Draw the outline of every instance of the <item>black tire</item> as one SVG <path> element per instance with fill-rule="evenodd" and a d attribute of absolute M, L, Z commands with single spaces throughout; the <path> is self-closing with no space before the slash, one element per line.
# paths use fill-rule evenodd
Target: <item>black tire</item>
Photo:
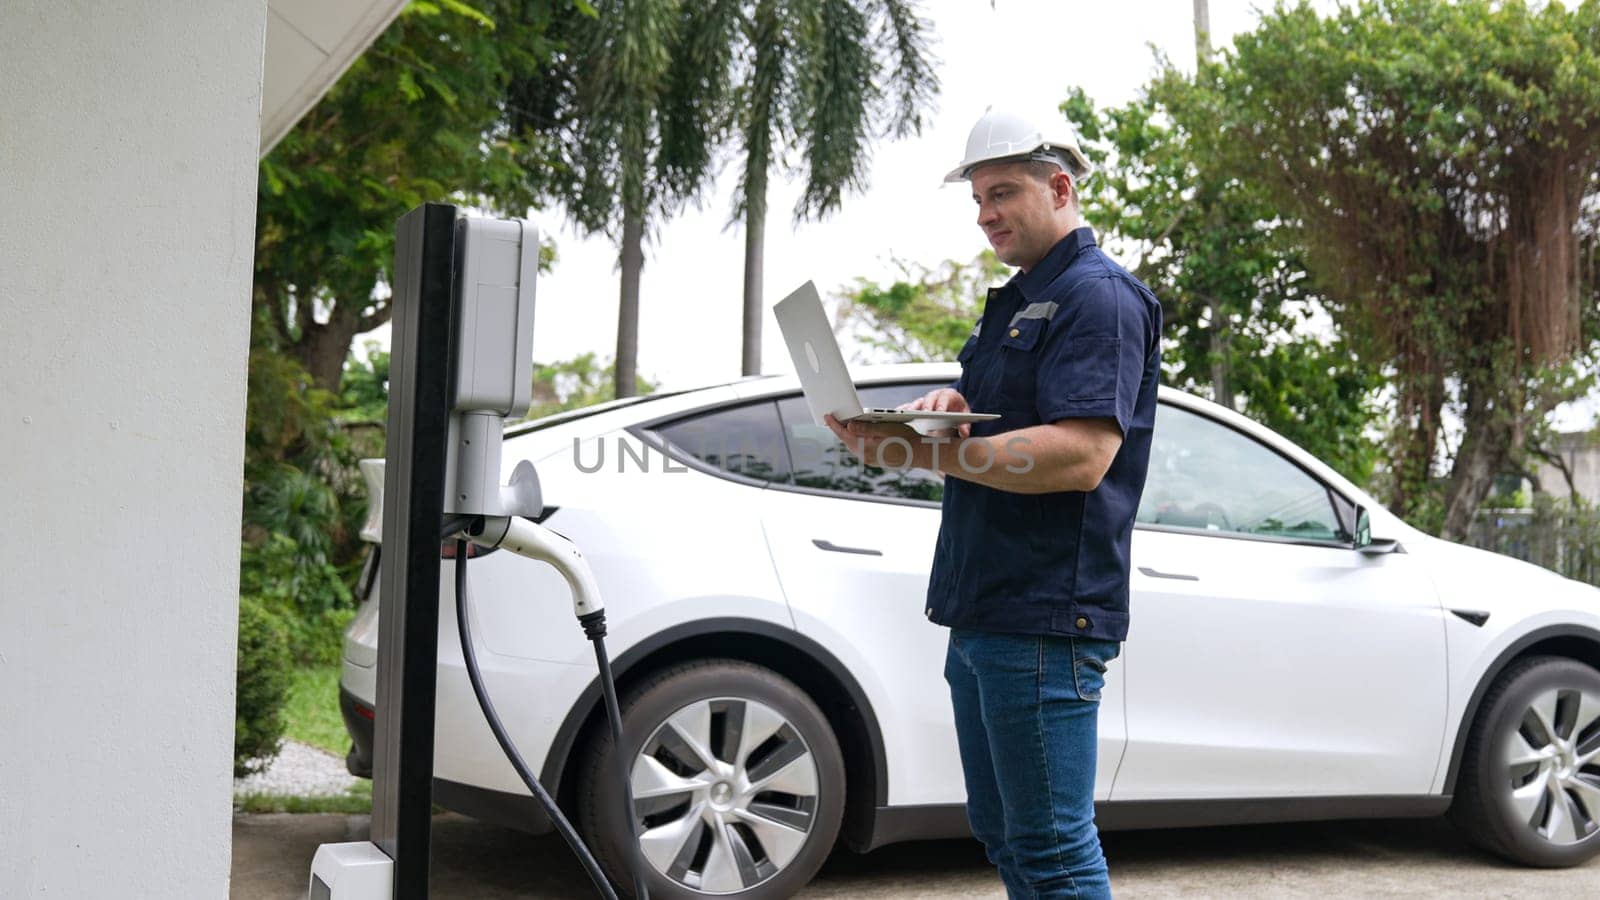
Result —
<path fill-rule="evenodd" d="M 1600 672 L 1575 660 L 1556 657 L 1532 657 L 1515 662 L 1500 675 L 1484 697 L 1466 745 L 1450 816 L 1475 844 L 1506 859 L 1529 866 L 1552 868 L 1576 866 L 1600 854 L 1600 757 L 1574 768 L 1572 751 L 1563 755 L 1563 745 L 1575 745 L 1577 758 L 1600 747 L 1600 723 L 1590 712 L 1598 706 L 1582 706 L 1584 721 L 1579 720 L 1578 696 L 1588 694 L 1591 702 L 1600 701 Z M 1555 695 L 1554 716 L 1536 715 L 1532 707 Z M 1564 814 L 1574 826 L 1569 839 L 1558 839 L 1558 823 Z M 1538 761 L 1513 764 L 1513 747 L 1520 757 L 1543 754 Z M 1554 740 L 1540 723 L 1545 718 L 1553 719 Z M 1512 796 L 1515 789 L 1529 797 L 1520 808 Z M 1578 789 L 1559 787 L 1581 779 Z"/>
<path fill-rule="evenodd" d="M 839 831 L 845 800 L 846 776 L 841 749 L 828 721 L 810 697 L 793 683 L 769 669 L 738 660 L 714 659 L 670 666 L 630 689 L 621 700 L 623 744 L 630 771 L 644 764 L 641 757 L 650 741 L 653 758 L 681 778 L 713 781 L 713 787 L 638 800 L 637 816 L 663 836 L 674 823 L 685 831 L 683 841 L 658 839 L 651 845 L 659 859 L 667 846 L 678 845 L 665 873 L 641 853 L 634 856 L 645 869 L 650 897 L 665 900 L 717 897 L 757 900 L 791 897 L 809 882 L 834 846 Z M 584 838 L 621 893 L 632 894 L 632 878 L 625 859 L 628 837 L 610 730 L 603 728 L 586 754 L 578 776 L 577 821 Z M 782 772 L 781 786 L 790 787 L 814 774 L 815 794 L 765 791 L 748 795 L 723 795 L 718 785 L 739 783 L 737 778 L 721 778 L 702 762 L 682 759 L 696 756 L 666 724 L 670 718 L 686 710 L 709 713 L 708 750 L 754 782 Z M 756 727 L 771 713 L 781 718 L 786 725 L 739 756 L 739 729 L 747 719 Z M 699 889 L 699 879 L 728 875 L 730 870 L 713 862 L 733 858 L 741 886 L 731 891 Z M 781 838 L 768 851 L 756 829 Z M 790 831 L 776 831 L 779 818 L 789 823 Z M 726 831 L 710 823 L 711 818 L 727 823 Z M 749 815 L 759 815 L 762 821 L 750 825 Z"/>

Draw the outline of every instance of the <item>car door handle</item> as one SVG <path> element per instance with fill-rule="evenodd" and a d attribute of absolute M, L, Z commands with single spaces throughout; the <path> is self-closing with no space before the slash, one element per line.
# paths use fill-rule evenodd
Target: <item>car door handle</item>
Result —
<path fill-rule="evenodd" d="M 1147 567 L 1139 567 L 1139 571 L 1143 574 L 1149 577 L 1166 579 L 1190 581 L 1199 581 L 1198 576 L 1185 574 L 1173 573 L 1166 573 Z"/>
<path fill-rule="evenodd" d="M 813 539 L 812 543 L 820 549 L 828 551 L 875 556 L 883 556 L 882 551 L 876 549 L 849 547 L 836 545 L 829 541 L 821 539 Z"/>

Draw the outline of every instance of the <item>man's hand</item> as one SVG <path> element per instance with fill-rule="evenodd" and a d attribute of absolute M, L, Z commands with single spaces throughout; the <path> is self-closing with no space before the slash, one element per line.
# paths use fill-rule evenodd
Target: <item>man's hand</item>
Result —
<path fill-rule="evenodd" d="M 886 468 L 913 467 L 931 468 L 931 464 L 925 460 L 927 447 L 922 436 L 907 424 L 891 423 L 841 422 L 830 414 L 825 416 L 825 423 L 850 452 L 859 457 L 867 464 Z M 896 438 L 900 438 L 886 452 L 883 448 L 885 444 Z M 911 452 L 907 459 L 907 446 Z"/>
<path fill-rule="evenodd" d="M 969 404 L 961 393 L 952 388 L 939 388 L 915 400 L 896 408 L 904 410 L 924 410 L 944 412 L 970 412 Z M 940 436 L 967 437 L 970 433 L 970 423 L 963 423 L 954 428 L 942 429 L 931 433 Z"/>

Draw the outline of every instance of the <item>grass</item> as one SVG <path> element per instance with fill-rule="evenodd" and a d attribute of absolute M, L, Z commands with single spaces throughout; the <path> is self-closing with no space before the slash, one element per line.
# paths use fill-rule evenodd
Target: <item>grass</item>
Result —
<path fill-rule="evenodd" d="M 302 666 L 294 672 L 287 702 L 283 712 L 286 725 L 285 737 L 322 749 L 342 757 L 350 748 L 350 740 L 339 709 L 339 665 L 332 664 L 323 666 Z"/>
<path fill-rule="evenodd" d="M 233 805 L 235 811 L 252 814 L 273 813 L 288 813 L 305 814 L 312 813 L 367 814 L 371 812 L 372 799 L 371 795 L 372 785 L 370 781 L 361 780 L 344 794 L 303 796 L 257 793 L 235 795 Z"/>
<path fill-rule="evenodd" d="M 292 674 L 290 690 L 283 712 L 286 738 L 330 752 L 342 759 L 350 745 L 350 738 L 345 728 L 338 704 L 339 668 L 337 664 L 298 667 Z M 363 779 L 342 794 L 305 796 L 265 793 L 240 794 L 235 796 L 233 805 L 236 812 L 251 813 L 312 813 L 365 814 L 371 811 L 372 781 Z"/>
<path fill-rule="evenodd" d="M 290 692 L 283 711 L 285 723 L 285 738 L 320 748 L 343 758 L 351 744 L 339 708 L 338 696 L 339 665 L 300 666 L 292 674 Z M 363 778 L 342 795 L 291 795 L 267 793 L 235 794 L 233 805 L 235 812 L 253 814 L 278 813 L 313 814 L 370 814 L 372 801 L 372 781 Z M 433 811 L 436 815 L 445 811 L 435 804 Z"/>

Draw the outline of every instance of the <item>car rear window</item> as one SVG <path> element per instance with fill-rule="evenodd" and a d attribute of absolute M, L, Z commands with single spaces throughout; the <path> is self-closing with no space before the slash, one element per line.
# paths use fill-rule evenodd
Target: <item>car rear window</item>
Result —
<path fill-rule="evenodd" d="M 681 454 L 723 471 L 765 481 L 789 482 L 791 470 L 776 407 L 770 400 L 756 403 L 722 408 L 655 427 L 654 433 Z"/>
<path fill-rule="evenodd" d="M 788 442 L 793 468 L 793 485 L 848 494 L 933 502 L 942 500 L 943 477 L 922 469 L 887 469 L 866 465 L 844 447 L 825 426 L 816 424 L 803 397 L 796 395 L 779 401 L 778 410 Z M 935 388 L 947 386 L 947 382 L 924 384 L 881 385 L 859 388 L 858 393 L 863 406 L 891 408 L 919 397 Z"/>

